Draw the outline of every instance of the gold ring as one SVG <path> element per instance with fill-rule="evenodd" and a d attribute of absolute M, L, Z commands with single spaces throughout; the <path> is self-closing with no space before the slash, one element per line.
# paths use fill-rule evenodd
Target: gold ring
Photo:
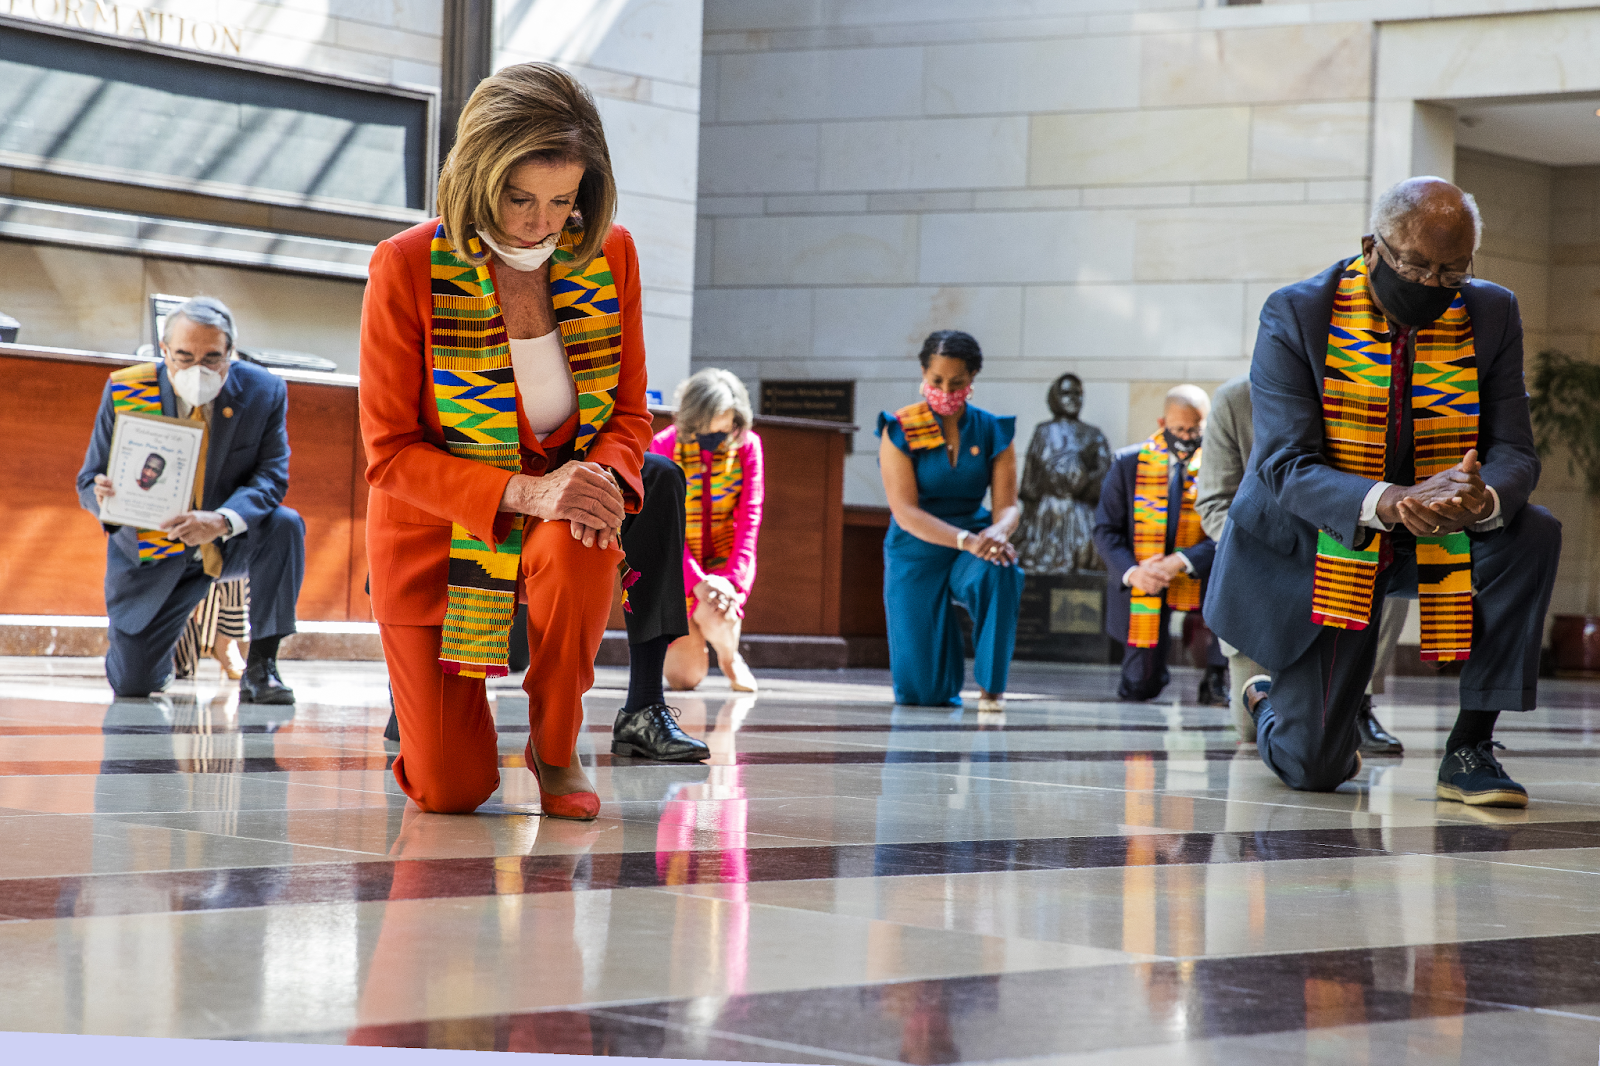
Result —
<path fill-rule="evenodd" d="M 1442 525 L 1436 524 L 1432 531 L 1430 535 L 1438 534 Z"/>

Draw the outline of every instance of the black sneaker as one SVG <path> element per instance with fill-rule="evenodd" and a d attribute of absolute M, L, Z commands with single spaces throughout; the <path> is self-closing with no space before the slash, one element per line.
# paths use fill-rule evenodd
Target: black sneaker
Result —
<path fill-rule="evenodd" d="M 681 712 L 677 709 L 660 702 L 631 712 L 619 711 L 613 727 L 612 755 L 668 762 L 698 762 L 709 757 L 709 746 L 683 732 L 675 720 Z"/>
<path fill-rule="evenodd" d="M 1359 739 L 1359 750 L 1368 755 L 1391 756 L 1402 756 L 1404 752 L 1402 743 L 1385 729 L 1373 715 L 1371 695 L 1364 695 L 1362 705 L 1357 714 L 1357 727 Z"/>
<path fill-rule="evenodd" d="M 1446 755 L 1441 765 L 1436 788 L 1436 797 L 1473 806 L 1526 807 L 1528 800 L 1526 789 L 1508 776 L 1494 754 L 1495 747 L 1503 749 L 1504 745 L 1492 740 L 1485 740 L 1474 746 L 1464 746 Z"/>

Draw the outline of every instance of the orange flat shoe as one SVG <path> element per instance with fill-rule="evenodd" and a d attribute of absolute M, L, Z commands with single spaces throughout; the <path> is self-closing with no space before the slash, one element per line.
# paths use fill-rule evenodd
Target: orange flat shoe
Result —
<path fill-rule="evenodd" d="M 595 792 L 583 791 L 559 795 L 550 794 L 544 789 L 530 741 L 525 747 L 525 764 L 534 774 L 539 788 L 541 809 L 544 816 L 580 821 L 591 821 L 597 817 L 600 807 L 600 800 Z"/>

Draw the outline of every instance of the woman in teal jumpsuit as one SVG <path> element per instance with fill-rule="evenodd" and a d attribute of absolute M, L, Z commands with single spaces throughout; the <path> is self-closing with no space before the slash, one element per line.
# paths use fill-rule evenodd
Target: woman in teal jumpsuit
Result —
<path fill-rule="evenodd" d="M 964 673 L 963 640 L 952 606 L 959 603 L 973 619 L 976 679 L 982 691 L 979 710 L 1002 710 L 1024 580 L 1009 539 L 1019 520 L 1014 417 L 998 417 L 966 402 L 982 363 L 982 353 L 973 337 L 958 331 L 938 331 L 926 338 L 921 353 L 923 402 L 879 415 L 880 466 L 892 515 L 884 549 L 884 590 L 894 695 L 900 705 L 959 706 Z M 994 514 L 982 505 L 989 492 Z"/>

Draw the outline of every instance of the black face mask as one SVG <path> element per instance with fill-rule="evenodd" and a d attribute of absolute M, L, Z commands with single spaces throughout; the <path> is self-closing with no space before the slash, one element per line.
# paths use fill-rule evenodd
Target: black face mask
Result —
<path fill-rule="evenodd" d="M 699 446 L 704 451 L 714 452 L 724 441 L 729 435 L 725 432 L 697 434 L 696 439 Z"/>
<path fill-rule="evenodd" d="M 1372 291 L 1390 317 L 1401 324 L 1413 328 L 1422 328 L 1432 323 L 1446 311 L 1460 290 L 1426 285 L 1401 278 L 1379 253 L 1371 278 Z"/>
<path fill-rule="evenodd" d="M 1201 445 L 1201 438 L 1197 436 L 1191 440 L 1186 440 L 1179 438 L 1170 430 L 1164 430 L 1164 436 L 1170 450 L 1175 453 L 1181 458 L 1186 459 L 1192 455 Z"/>

